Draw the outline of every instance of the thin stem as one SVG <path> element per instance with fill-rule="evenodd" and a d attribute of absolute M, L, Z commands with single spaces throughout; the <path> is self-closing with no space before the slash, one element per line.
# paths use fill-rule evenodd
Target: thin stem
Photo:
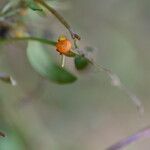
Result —
<path fill-rule="evenodd" d="M 122 140 L 118 142 L 106 149 L 107 150 L 120 150 L 124 148 L 130 144 L 132 144 L 132 143 L 144 138 L 150 138 L 150 127 L 144 129 L 140 131 L 139 131 L 136 133 L 124 139 L 122 139 Z"/>
<path fill-rule="evenodd" d="M 13 16 L 17 14 L 20 10 L 20 3 L 19 6 L 17 1 L 17 3 L 15 2 L 8 2 L 4 7 L 1 12 L 2 12 L 0 15 L 0 17 L 4 17 L 4 18 Z"/>
<path fill-rule="evenodd" d="M 125 93 L 126 93 L 127 97 L 128 95 L 129 97 L 135 105 L 137 108 L 138 112 L 142 115 L 144 111 L 144 108 L 140 99 L 133 93 L 128 89 L 129 88 L 125 86 L 121 81 L 118 75 L 114 73 L 109 69 L 102 66 L 103 65 L 98 65 L 95 63 L 91 63 L 100 70 L 107 74 L 107 75 L 111 81 L 112 85 L 115 87 L 116 87 L 121 90 Z"/>
<path fill-rule="evenodd" d="M 5 14 L 0 14 L 0 17 L 3 18 L 3 17 L 6 18 L 11 17 L 15 15 L 19 12 L 20 12 L 20 9 L 16 9 L 12 11 Z"/>
<path fill-rule="evenodd" d="M 55 41 L 51 41 L 49 40 L 36 37 L 17 37 L 19 38 L 16 37 L 14 38 L 0 38 L 0 43 L 7 42 L 21 41 L 35 41 L 50 45 L 55 46 L 56 44 L 56 42 Z"/>
<path fill-rule="evenodd" d="M 124 92 L 132 101 L 137 108 L 137 109 L 141 116 L 144 112 L 144 108 L 140 99 L 133 93 L 122 83 L 118 75 L 116 74 L 111 70 L 107 68 L 102 65 L 99 65 L 89 59 L 90 58 L 85 57 L 89 63 L 96 67 L 98 70 L 103 72 L 107 75 L 110 80 L 112 85 L 115 87 L 116 87 Z M 78 53 L 73 53 L 77 56 L 82 56 L 82 54 Z"/>
<path fill-rule="evenodd" d="M 71 27 L 68 22 L 64 19 L 64 17 L 60 15 L 57 11 L 42 0 L 34 0 L 43 6 L 51 12 L 63 25 L 67 28 L 70 33 L 72 38 L 75 39 L 76 39 L 80 40 L 80 36 L 73 32 Z"/>

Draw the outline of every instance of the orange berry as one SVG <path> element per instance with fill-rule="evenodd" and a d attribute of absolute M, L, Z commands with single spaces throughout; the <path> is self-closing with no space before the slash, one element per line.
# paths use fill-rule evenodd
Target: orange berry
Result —
<path fill-rule="evenodd" d="M 56 49 L 59 53 L 60 51 L 60 54 L 66 54 L 71 50 L 72 46 L 72 45 L 71 41 L 66 38 L 67 37 L 61 36 L 58 40 L 58 42 L 56 44 Z"/>

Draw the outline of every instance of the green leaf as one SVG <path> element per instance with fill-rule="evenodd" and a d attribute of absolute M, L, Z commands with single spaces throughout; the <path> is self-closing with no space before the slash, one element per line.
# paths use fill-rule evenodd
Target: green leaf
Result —
<path fill-rule="evenodd" d="M 22 140 L 18 133 L 14 132 L 8 132 L 5 138 L 1 139 L 1 136 L 0 139 L 0 150 L 25 150 L 24 148 L 24 144 L 23 141 L 24 143 L 23 138 Z"/>
<path fill-rule="evenodd" d="M 61 67 L 59 66 L 51 60 L 49 53 L 47 51 L 43 50 L 41 44 L 37 42 L 29 42 L 27 50 L 27 54 L 29 61 L 34 69 L 41 75 L 49 79 L 50 80 L 60 84 L 71 83 L 75 81 L 76 79 L 76 77 Z"/>
<path fill-rule="evenodd" d="M 82 70 L 86 68 L 89 64 L 89 60 L 83 56 L 81 55 L 77 55 L 74 60 L 76 69 L 78 70 Z"/>
<path fill-rule="evenodd" d="M 43 11 L 42 8 L 39 7 L 34 0 L 26 0 L 27 6 L 34 11 Z"/>

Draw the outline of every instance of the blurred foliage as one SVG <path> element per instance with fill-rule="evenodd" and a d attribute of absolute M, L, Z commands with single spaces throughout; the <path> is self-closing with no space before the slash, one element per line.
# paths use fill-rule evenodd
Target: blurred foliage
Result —
<path fill-rule="evenodd" d="M 38 6 L 34 0 L 26 0 L 27 6 L 33 10 L 36 11 L 42 11 L 42 9 Z"/>
<path fill-rule="evenodd" d="M 30 42 L 28 45 L 27 51 L 27 55 L 31 64 L 35 69 L 38 72 L 42 75 L 55 82 L 60 83 L 70 83 L 75 81 L 76 79 L 76 77 L 68 72 L 64 70 L 64 69 L 57 65 L 52 62 L 50 56 L 49 58 L 49 53 L 46 53 L 40 44 L 36 42 Z"/>
<path fill-rule="evenodd" d="M 74 60 L 75 61 L 75 65 L 78 70 L 82 70 L 86 68 L 90 62 L 89 61 L 88 59 L 81 55 L 82 56 L 76 56 Z"/>

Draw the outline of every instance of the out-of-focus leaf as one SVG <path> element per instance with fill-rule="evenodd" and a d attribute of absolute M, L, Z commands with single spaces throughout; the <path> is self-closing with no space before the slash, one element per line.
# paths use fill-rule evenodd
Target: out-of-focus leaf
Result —
<path fill-rule="evenodd" d="M 71 83 L 75 81 L 76 79 L 76 77 L 64 69 L 53 62 L 52 61 L 48 53 L 49 52 L 44 51 L 42 48 L 41 44 L 37 42 L 29 42 L 27 51 L 27 55 L 30 62 L 33 68 L 41 75 L 55 82 L 60 84 Z"/>
<path fill-rule="evenodd" d="M 0 131 L 0 135 L 1 137 L 5 137 L 5 134 L 4 133 Z"/>
<path fill-rule="evenodd" d="M 24 150 L 24 144 L 22 140 L 21 138 L 20 140 L 20 136 L 16 133 L 8 133 L 6 137 L 6 138 L 1 139 L 0 142 L 0 150 Z"/>
<path fill-rule="evenodd" d="M 4 7 L 3 7 L 1 11 L 3 15 L 4 14 L 7 13 L 11 10 L 12 10 L 12 7 L 13 9 L 16 5 L 16 2 L 14 1 L 10 1 L 6 3 Z"/>
<path fill-rule="evenodd" d="M 89 64 L 89 60 L 83 56 L 81 55 L 82 56 L 78 55 L 77 55 L 74 60 L 76 69 L 78 70 L 82 70 L 86 68 Z"/>
<path fill-rule="evenodd" d="M 16 85 L 16 81 L 9 75 L 6 73 L 0 72 L 0 80 L 4 81 L 6 83 L 12 84 L 14 87 Z"/>
<path fill-rule="evenodd" d="M 39 7 L 34 0 L 26 0 L 27 6 L 34 11 L 42 11 L 42 8 Z"/>

